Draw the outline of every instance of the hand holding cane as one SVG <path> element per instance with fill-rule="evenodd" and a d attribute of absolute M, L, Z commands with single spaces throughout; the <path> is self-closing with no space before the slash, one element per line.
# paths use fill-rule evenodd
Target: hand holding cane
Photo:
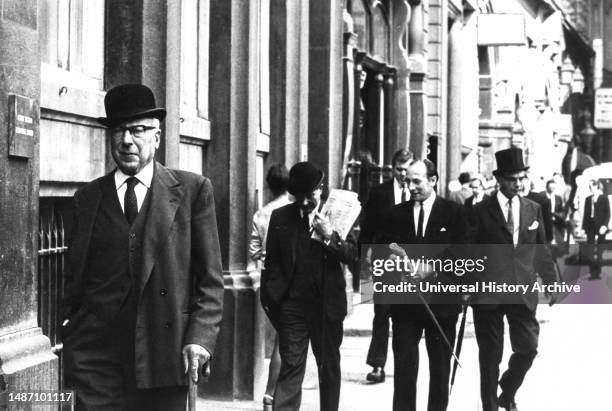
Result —
<path fill-rule="evenodd" d="M 416 289 L 416 293 L 428 314 L 446 345 L 449 349 L 458 366 L 461 367 L 459 360 L 454 351 L 453 347 L 447 337 L 434 314 L 429 305 L 420 291 L 419 287 L 417 285 Z M 404 249 L 396 243 L 392 243 L 388 246 L 393 253 L 396 253 L 403 257 L 407 255 Z M 414 279 L 409 277 L 407 281 L 414 283 Z"/>

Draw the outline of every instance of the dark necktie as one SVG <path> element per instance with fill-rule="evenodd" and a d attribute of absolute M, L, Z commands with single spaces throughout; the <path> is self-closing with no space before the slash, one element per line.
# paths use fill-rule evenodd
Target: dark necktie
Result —
<path fill-rule="evenodd" d="M 134 177 L 127 178 L 127 187 L 124 198 L 124 210 L 127 221 L 131 225 L 136 218 L 138 214 L 137 200 L 134 188 L 138 183 L 138 179 Z"/>
<path fill-rule="evenodd" d="M 508 211 L 507 226 L 508 230 L 513 238 L 513 244 L 514 242 L 514 221 L 512 207 L 512 199 L 508 201 Z"/>
<path fill-rule="evenodd" d="M 423 204 L 422 202 L 418 202 L 415 204 L 419 204 L 420 208 L 419 211 L 417 227 L 417 238 L 419 239 L 423 239 L 423 233 L 424 213 Z"/>
<path fill-rule="evenodd" d="M 404 187 L 402 188 L 401 201 L 402 203 L 406 202 L 407 198 L 406 192 L 406 188 Z"/>
<path fill-rule="evenodd" d="M 302 226 L 303 226 L 305 231 L 308 232 L 310 232 L 310 223 L 308 214 L 305 214 L 302 218 Z"/>

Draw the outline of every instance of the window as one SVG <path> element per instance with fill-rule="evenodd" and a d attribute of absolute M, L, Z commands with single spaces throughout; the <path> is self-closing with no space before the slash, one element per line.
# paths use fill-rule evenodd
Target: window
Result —
<path fill-rule="evenodd" d="M 208 100 L 209 86 L 209 0 L 182 0 L 181 7 L 181 96 L 181 116 L 180 135 L 205 140 L 210 140 L 210 132 Z"/>
<path fill-rule="evenodd" d="M 104 60 L 104 32 L 105 0 L 40 0 L 40 21 L 42 69 L 42 83 L 65 83 L 77 88 L 101 90 L 103 86 Z"/>

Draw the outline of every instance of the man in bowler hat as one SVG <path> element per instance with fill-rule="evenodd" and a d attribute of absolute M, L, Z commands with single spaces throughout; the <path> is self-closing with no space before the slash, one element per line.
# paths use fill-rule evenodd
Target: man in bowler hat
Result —
<path fill-rule="evenodd" d="M 185 410 L 188 378 L 194 379 L 213 353 L 222 313 L 223 282 L 212 186 L 208 179 L 200 175 L 166 168 L 153 159 L 161 138 L 160 123 L 166 115 L 165 109 L 157 107 L 152 90 L 138 83 L 113 87 L 105 96 L 106 116 L 97 120 L 109 129 L 111 154 L 117 166 L 112 172 L 85 185 L 75 193 L 75 227 L 69 246 L 70 272 L 66 279 L 62 317 L 66 385 L 75 390 L 76 410 Z"/>
<path fill-rule="evenodd" d="M 295 196 L 296 201 L 273 211 L 268 228 L 265 265 L 261 280 L 261 300 L 265 310 L 279 334 L 281 365 L 273 402 L 273 410 L 298 410 L 301 402 L 301 388 L 306 366 L 308 344 L 310 340 L 318 367 L 320 395 L 320 409 L 324 411 L 338 410 L 341 378 L 340 371 L 340 347 L 343 336 L 343 321 L 347 312 L 346 285 L 341 263 L 353 264 L 357 255 L 355 240 L 350 236 L 345 240 L 332 229 L 329 219 L 319 214 L 324 173 L 311 162 L 301 162 L 292 167 L 289 174 L 288 192 Z M 313 231 L 317 233 L 320 241 L 312 238 Z"/>
<path fill-rule="evenodd" d="M 516 147 L 496 152 L 497 169 L 494 173 L 500 190 L 474 206 L 472 212 L 472 230 L 470 234 L 471 242 L 485 250 L 488 262 L 480 280 L 500 284 L 524 284 L 531 288 L 537 280 L 537 272 L 545 284 L 555 283 L 555 275 L 551 254 L 547 246 L 541 207 L 537 203 L 519 196 L 527 177 L 526 172 L 528 167 L 524 165 L 522 151 Z M 512 294 L 482 293 L 472 296 L 472 302 L 475 332 L 479 350 L 481 396 L 483 411 L 497 411 L 499 406 L 507 410 L 517 410 L 515 396 L 537 353 L 539 326 L 536 316 L 538 294 L 533 292 Z M 499 379 L 499 367 L 503 354 L 504 332 L 504 316 L 508 323 L 513 352 L 510 358 L 507 369 Z M 498 383 L 502 392 L 497 396 Z"/>

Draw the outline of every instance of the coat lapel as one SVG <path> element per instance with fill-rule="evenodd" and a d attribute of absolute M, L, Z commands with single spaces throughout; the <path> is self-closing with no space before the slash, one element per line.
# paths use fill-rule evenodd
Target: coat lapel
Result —
<path fill-rule="evenodd" d="M 509 238 L 509 240 L 512 244 L 512 234 L 508 229 L 505 218 L 500 206 L 499 201 L 498 203 L 496 192 L 487 199 L 486 198 L 487 204 L 487 209 L 490 215 L 493 219 L 497 225 L 501 226 L 503 230 Z"/>
<path fill-rule="evenodd" d="M 441 219 L 439 215 L 441 211 L 441 204 L 440 198 L 436 196 L 428 219 L 426 227 L 424 229 L 424 236 L 426 240 L 432 239 L 432 237 L 435 233 L 435 227 L 434 226 L 436 222 L 441 221 Z"/>
<path fill-rule="evenodd" d="M 523 198 L 519 197 L 520 206 L 520 210 L 519 215 L 520 213 L 519 230 L 519 238 L 518 243 L 524 243 L 524 238 L 527 232 L 530 225 L 532 224 L 536 217 L 532 211 L 531 208 Z"/>
<path fill-rule="evenodd" d="M 78 231 L 74 240 L 71 245 L 71 254 L 74 258 L 73 267 L 75 277 L 81 279 L 83 271 L 88 254 L 92 232 L 96 216 L 101 202 L 102 195 L 101 184 L 113 183 L 112 179 L 114 173 L 110 173 L 98 181 L 94 189 L 88 192 L 83 192 L 83 196 L 79 200 L 79 213 L 80 217 L 78 221 Z"/>
<path fill-rule="evenodd" d="M 145 230 L 143 242 L 143 252 L 142 269 L 138 291 L 138 296 L 142 292 L 150 276 L 151 272 L 156 260 L 160 253 L 160 249 L 164 244 L 168 237 L 169 232 L 184 193 L 180 182 L 163 166 L 156 162 L 155 165 L 154 175 L 151 186 L 151 200 Z"/>

